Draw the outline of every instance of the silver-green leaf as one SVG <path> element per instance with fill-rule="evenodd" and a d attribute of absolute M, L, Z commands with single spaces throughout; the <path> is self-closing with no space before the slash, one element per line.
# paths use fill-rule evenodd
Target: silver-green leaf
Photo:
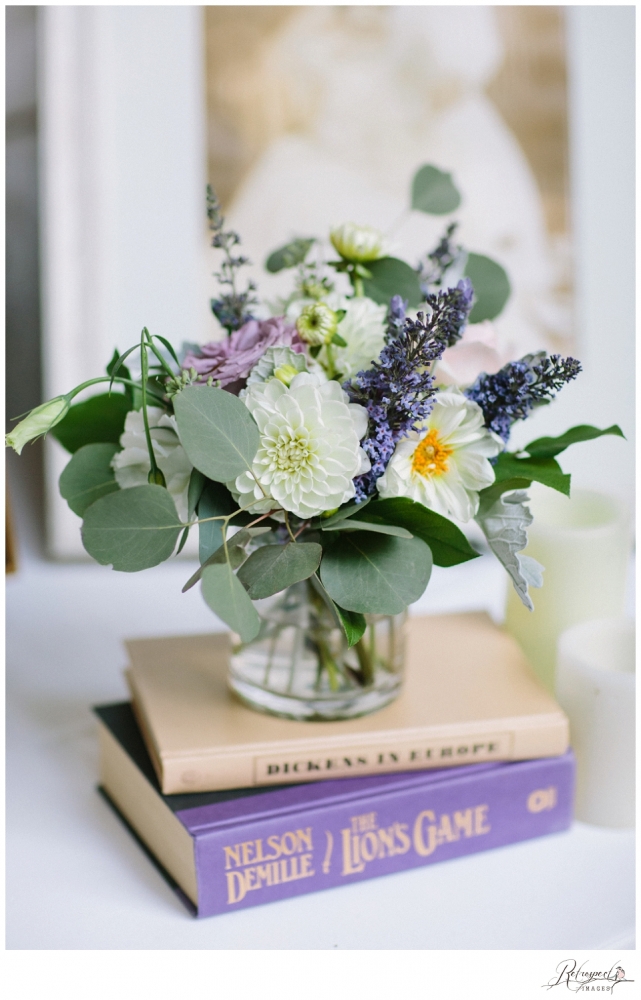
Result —
<path fill-rule="evenodd" d="M 483 531 L 491 549 L 510 575 L 514 588 L 525 607 L 532 611 L 534 607 L 528 591 L 528 586 L 541 587 L 543 583 L 543 567 L 531 557 L 520 554 L 527 544 L 527 527 L 534 521 L 530 509 L 524 505 L 529 499 L 527 492 L 520 490 L 499 498 L 489 507 L 481 507 L 475 519 Z"/>
<path fill-rule="evenodd" d="M 181 442 L 190 460 L 205 476 L 217 482 L 229 482 L 250 468 L 259 444 L 259 433 L 255 422 L 246 406 L 233 394 L 220 389 L 203 386 L 188 386 L 174 397 L 174 408 Z"/>
<path fill-rule="evenodd" d="M 451 213 L 460 205 L 461 198 L 450 173 L 444 172 L 432 165 L 424 165 L 417 172 L 412 180 L 411 203 L 411 208 L 430 214 L 439 215 Z"/>
<path fill-rule="evenodd" d="M 164 487 L 149 484 L 117 491 L 99 499 L 86 510 L 82 530 L 82 538 L 85 549 L 98 562 L 104 565 L 112 564 L 114 569 L 126 572 L 136 572 L 159 564 L 171 556 L 182 527 L 173 499 Z"/>
<path fill-rule="evenodd" d="M 238 575 L 252 600 L 265 598 L 309 577 L 315 572 L 319 565 L 322 554 L 322 547 L 316 543 L 297 543 L 291 542 L 285 545 L 266 545 L 254 551 L 240 569 Z"/>
<path fill-rule="evenodd" d="M 260 628 L 260 618 L 246 591 L 227 562 L 209 565 L 205 568 L 202 578 L 202 593 L 206 602 L 216 615 L 238 634 L 243 642 L 249 642 L 257 635 Z"/>
<path fill-rule="evenodd" d="M 119 489 L 111 464 L 114 454 L 120 449 L 116 443 L 95 443 L 80 447 L 74 454 L 59 478 L 59 488 L 61 495 L 67 502 L 72 511 L 82 517 L 86 509 L 100 498 Z"/>
<path fill-rule="evenodd" d="M 409 539 L 359 532 L 344 535 L 325 552 L 320 567 L 321 581 L 332 599 L 344 609 L 365 614 L 398 614 L 423 594 L 430 577 L 432 566 L 431 550 L 420 538 Z"/>

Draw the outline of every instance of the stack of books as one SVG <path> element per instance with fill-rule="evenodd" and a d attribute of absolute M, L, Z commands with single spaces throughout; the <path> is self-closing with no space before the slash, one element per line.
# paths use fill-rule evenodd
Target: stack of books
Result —
<path fill-rule="evenodd" d="M 256 713 L 236 701 L 226 686 L 229 637 L 218 635 L 132 641 L 127 644 L 130 661 L 127 677 L 133 701 L 98 707 L 101 751 L 101 790 L 194 915 L 208 916 L 429 864 L 563 830 L 571 824 L 575 764 L 568 746 L 568 720 L 535 678 L 515 642 L 481 613 L 411 618 L 408 624 L 407 675 L 402 696 L 378 713 L 358 719 L 333 722 L 294 722 Z"/>

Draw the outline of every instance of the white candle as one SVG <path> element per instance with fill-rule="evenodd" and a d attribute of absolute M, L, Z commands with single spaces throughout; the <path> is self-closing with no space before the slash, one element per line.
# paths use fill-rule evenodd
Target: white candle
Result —
<path fill-rule="evenodd" d="M 594 620 L 573 626 L 560 636 L 558 648 L 557 698 L 570 719 L 570 738 L 577 760 L 577 786 L 575 812 L 578 819 L 600 826 L 613 827 L 633 827 L 635 820 L 635 687 L 634 622 L 623 618 Z"/>
<path fill-rule="evenodd" d="M 547 688 L 553 693 L 557 640 L 562 631 L 576 623 L 600 617 L 614 617 L 623 614 L 626 578 L 631 546 L 631 520 L 625 505 L 614 497 L 591 491 L 573 489 L 571 499 L 550 489 L 533 485 L 530 489 L 533 523 L 528 530 L 528 545 L 524 553 L 535 558 L 544 568 L 542 589 L 530 589 L 535 611 L 527 611 L 510 585 L 508 592 L 505 626 L 521 645 L 535 672 Z"/>

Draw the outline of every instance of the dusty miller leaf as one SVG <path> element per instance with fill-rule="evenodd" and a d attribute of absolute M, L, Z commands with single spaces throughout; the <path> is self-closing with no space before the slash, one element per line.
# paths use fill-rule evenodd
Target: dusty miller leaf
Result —
<path fill-rule="evenodd" d="M 533 604 L 528 592 L 528 586 L 541 587 L 543 583 L 542 575 L 543 567 L 531 557 L 519 554 L 527 545 L 527 528 L 534 520 L 529 509 L 524 504 L 530 499 L 525 491 L 518 491 L 506 496 L 502 496 L 489 506 L 482 506 L 475 519 L 483 531 L 491 549 L 510 575 L 515 589 L 525 607 L 533 611 Z"/>

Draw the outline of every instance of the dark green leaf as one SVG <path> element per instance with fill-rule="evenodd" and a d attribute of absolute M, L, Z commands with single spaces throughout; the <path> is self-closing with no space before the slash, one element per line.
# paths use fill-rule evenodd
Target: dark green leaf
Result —
<path fill-rule="evenodd" d="M 130 370 L 122 364 L 122 359 L 117 349 L 115 349 L 114 354 L 106 369 L 107 374 L 111 376 L 116 372 L 117 367 L 122 378 L 131 378 Z"/>
<path fill-rule="evenodd" d="M 198 504 L 197 513 L 199 519 L 225 516 L 233 512 L 238 507 L 228 489 L 222 484 L 211 482 L 207 482 Z M 222 522 L 218 520 L 206 521 L 199 522 L 199 558 L 202 565 L 222 544 Z"/>
<path fill-rule="evenodd" d="M 50 432 L 69 452 L 74 453 L 83 446 L 96 443 L 118 443 L 123 432 L 126 416 L 132 407 L 129 398 L 118 392 L 95 395 L 84 401 L 71 406 L 64 418 Z"/>
<path fill-rule="evenodd" d="M 346 519 L 328 527 L 323 527 L 322 530 L 328 532 L 339 532 L 368 531 L 400 537 L 407 538 L 413 537 L 411 532 L 405 528 L 397 525 L 382 523 L 370 522 L 365 518 L 359 518 L 358 520 L 350 519 Z"/>
<path fill-rule="evenodd" d="M 558 437 L 543 437 L 531 442 L 522 449 L 531 456 L 543 458 L 553 457 L 562 452 L 572 444 L 591 440 L 606 435 L 614 435 L 626 438 L 617 424 L 603 430 L 590 425 L 577 425 Z"/>
<path fill-rule="evenodd" d="M 368 268 L 372 275 L 371 279 L 363 279 L 364 294 L 379 304 L 388 305 L 392 297 L 397 294 L 407 300 L 410 308 L 419 306 L 423 300 L 418 274 L 404 261 L 391 257 L 368 262 Z"/>
<path fill-rule="evenodd" d="M 174 406 L 181 442 L 191 462 L 210 479 L 223 483 L 233 480 L 242 473 L 250 469 L 259 444 L 259 433 L 255 421 L 242 401 L 232 394 L 221 389 L 204 386 L 188 386 L 174 397 Z"/>
<path fill-rule="evenodd" d="M 331 597 L 340 607 L 366 614 L 398 614 L 422 595 L 429 580 L 433 563 L 430 548 L 419 538 L 405 539 L 362 532 L 344 535 L 324 553 L 320 569 L 322 583 Z"/>
<path fill-rule="evenodd" d="M 206 602 L 216 615 L 238 634 L 243 642 L 249 642 L 257 635 L 260 628 L 260 619 L 256 610 L 240 581 L 238 580 L 229 564 L 225 562 L 207 566 L 203 573 L 202 584 L 202 593 Z"/>
<path fill-rule="evenodd" d="M 475 323 L 489 319 L 493 319 L 501 313 L 511 293 L 510 282 L 504 269 L 496 262 L 486 256 L 469 253 L 464 273 L 472 282 L 475 296 L 474 303 L 469 319 L 470 323 Z"/>
<path fill-rule="evenodd" d="M 167 350 L 177 365 L 180 367 L 180 363 L 178 358 L 172 345 L 167 339 L 162 336 L 158 335 L 153 335 L 155 339 L 159 340 Z"/>
<path fill-rule="evenodd" d="M 518 479 L 539 482 L 568 496 L 570 495 L 570 475 L 564 473 L 554 458 L 519 458 L 512 453 L 504 452 L 498 456 L 494 467 L 496 483 L 506 480 Z"/>
<path fill-rule="evenodd" d="M 76 451 L 60 476 L 59 487 L 61 495 L 67 502 L 72 511 L 81 516 L 89 506 L 101 497 L 118 490 L 111 464 L 114 455 L 118 450 L 118 445 L 107 443 L 86 445 Z"/>
<path fill-rule="evenodd" d="M 465 535 L 453 522 L 439 514 L 408 498 L 401 497 L 373 501 L 362 514 L 357 515 L 357 519 L 402 526 L 429 545 L 435 564 L 441 566 L 452 566 L 475 558 L 479 555 L 471 546 Z"/>
<path fill-rule="evenodd" d="M 347 610 L 333 603 L 337 612 L 347 640 L 349 649 L 356 644 L 362 637 L 367 627 L 367 623 L 365 617 L 361 613 Z"/>
<path fill-rule="evenodd" d="M 238 572 L 238 576 L 252 599 L 259 599 L 267 597 L 311 576 L 317 569 L 321 559 L 322 547 L 315 543 L 295 543 L 291 542 L 285 545 L 266 545 L 253 552 Z"/>
<path fill-rule="evenodd" d="M 452 180 L 452 175 L 442 171 L 431 165 L 424 165 L 417 172 L 412 180 L 411 201 L 412 209 L 435 215 L 443 215 L 454 211 L 460 205 L 461 197 Z"/>
<path fill-rule="evenodd" d="M 193 467 L 190 477 L 188 489 L 188 520 L 191 520 L 197 508 L 207 482 L 206 477 L 197 469 Z"/>
<path fill-rule="evenodd" d="M 189 525 L 185 527 L 185 528 L 181 537 L 176 554 L 179 555 L 183 549 L 186 543 L 190 529 Z"/>
<path fill-rule="evenodd" d="M 331 342 L 336 345 L 340 347 L 347 347 L 348 345 L 344 338 L 337 333 L 334 333 L 333 337 Z"/>
<path fill-rule="evenodd" d="M 303 238 L 297 238 L 270 254 L 265 264 L 266 270 L 271 273 L 276 273 L 284 269 L 291 268 L 303 262 L 315 240 L 314 238 L 305 239 Z"/>
<path fill-rule="evenodd" d="M 177 514 L 173 499 L 165 488 L 154 485 L 143 485 L 114 492 L 96 501 L 85 511 L 82 533 L 83 544 L 90 555 L 98 562 L 104 565 L 112 564 L 114 569 L 126 572 L 134 572 L 154 566 L 167 559 L 172 554 L 182 526 Z"/>

